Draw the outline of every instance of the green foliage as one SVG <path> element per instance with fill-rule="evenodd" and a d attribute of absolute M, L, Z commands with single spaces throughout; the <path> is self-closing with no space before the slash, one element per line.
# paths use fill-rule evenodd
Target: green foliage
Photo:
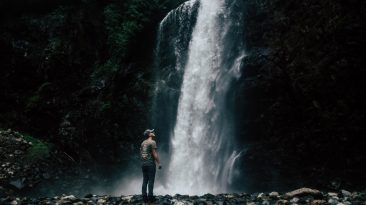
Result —
<path fill-rule="evenodd" d="M 122 12 L 119 7 L 113 4 L 109 4 L 111 5 L 106 6 L 104 10 L 106 30 L 108 31 L 108 42 L 111 48 L 111 52 L 114 57 L 124 57 L 127 55 L 128 47 L 135 33 L 139 32 L 143 28 L 142 24 L 139 20 L 138 14 L 133 15 L 129 18 L 123 17 L 121 14 Z"/>
<path fill-rule="evenodd" d="M 104 12 L 106 29 L 108 32 L 108 42 L 111 48 L 111 52 L 114 57 L 125 57 L 128 55 L 129 47 L 137 42 L 136 36 L 143 31 L 143 29 L 151 23 L 157 20 L 163 12 L 161 11 L 166 11 L 168 5 L 172 5 L 172 2 L 183 2 L 180 1 L 152 0 L 130 0 L 122 4 L 112 3 L 105 7 Z"/>
<path fill-rule="evenodd" d="M 27 110 L 33 109 L 33 108 L 37 107 L 40 102 L 40 96 L 37 94 L 36 94 L 32 96 L 28 99 L 26 107 Z"/>
<path fill-rule="evenodd" d="M 33 95 L 28 98 L 26 106 L 26 110 L 30 110 L 35 108 L 41 105 L 42 101 L 42 95 L 45 91 L 51 84 L 50 82 L 44 82 Z"/>
<path fill-rule="evenodd" d="M 104 112 L 109 111 L 111 108 L 112 107 L 111 102 L 101 102 L 99 111 L 103 113 Z"/>
<path fill-rule="evenodd" d="M 93 81 L 97 81 L 104 78 L 107 79 L 111 78 L 112 77 L 117 73 L 119 69 L 119 65 L 111 59 L 109 60 L 103 64 L 98 66 L 99 65 L 97 65 L 92 74 L 91 77 Z"/>
<path fill-rule="evenodd" d="M 108 33 L 108 42 L 112 47 L 113 45 L 112 52 L 121 53 L 125 53 L 126 45 L 124 45 L 124 42 L 126 42 L 127 37 L 122 34 L 122 30 L 120 24 L 122 20 L 122 17 L 117 6 L 113 4 L 109 4 L 111 5 L 106 6 L 104 10 L 105 22 L 106 29 Z"/>
<path fill-rule="evenodd" d="M 24 135 L 25 140 L 32 143 L 32 146 L 27 150 L 26 159 L 26 160 L 32 162 L 44 159 L 48 157 L 49 157 L 50 149 L 51 149 L 51 145 L 48 143 L 36 138 L 29 135 Z"/>

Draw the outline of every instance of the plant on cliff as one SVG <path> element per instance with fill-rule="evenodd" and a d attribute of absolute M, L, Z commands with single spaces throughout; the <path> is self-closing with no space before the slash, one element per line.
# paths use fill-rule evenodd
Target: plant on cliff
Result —
<path fill-rule="evenodd" d="M 32 162 L 44 159 L 50 156 L 50 151 L 52 147 L 52 145 L 48 143 L 29 135 L 23 135 L 25 140 L 32 143 L 31 144 L 30 148 L 27 151 L 26 156 L 26 160 Z"/>

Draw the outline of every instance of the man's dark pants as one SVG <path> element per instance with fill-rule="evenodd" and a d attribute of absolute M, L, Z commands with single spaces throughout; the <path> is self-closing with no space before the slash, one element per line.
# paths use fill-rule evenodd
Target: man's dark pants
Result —
<path fill-rule="evenodd" d="M 153 196 L 153 191 L 155 176 L 156 170 L 156 166 L 155 164 L 153 165 L 142 165 L 143 179 L 142 189 L 142 193 L 143 197 L 147 198 L 147 187 L 148 185 L 148 189 L 149 195 L 148 193 L 149 198 L 152 198 Z"/>

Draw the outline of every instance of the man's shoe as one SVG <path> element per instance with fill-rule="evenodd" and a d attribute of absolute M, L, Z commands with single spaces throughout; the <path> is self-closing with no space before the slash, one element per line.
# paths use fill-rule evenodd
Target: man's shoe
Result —
<path fill-rule="evenodd" d="M 147 196 L 145 195 L 141 196 L 143 197 L 143 201 L 144 203 L 148 203 L 149 201 Z"/>
<path fill-rule="evenodd" d="M 148 201 L 149 203 L 153 203 L 158 200 L 154 197 L 156 196 L 148 196 Z"/>

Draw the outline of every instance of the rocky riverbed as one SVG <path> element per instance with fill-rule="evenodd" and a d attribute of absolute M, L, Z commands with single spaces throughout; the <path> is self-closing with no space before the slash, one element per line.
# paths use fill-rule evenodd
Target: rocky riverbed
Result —
<path fill-rule="evenodd" d="M 245 193 L 227 194 L 219 194 L 217 195 L 207 194 L 200 196 L 177 195 L 171 196 L 167 195 L 163 196 L 156 196 L 156 200 L 154 204 L 169 205 L 225 205 L 236 204 L 259 205 L 287 205 L 305 204 L 318 205 L 322 204 L 339 205 L 362 205 L 366 204 L 366 191 L 358 192 L 350 192 L 346 190 L 342 190 L 335 192 L 326 192 L 308 188 L 301 188 L 287 193 L 272 192 L 268 193 L 255 193 L 249 194 Z M 31 198 L 9 197 L 1 198 L 0 204 L 8 204 L 12 205 L 25 204 L 72 204 L 76 205 L 89 204 L 143 204 L 141 195 L 116 196 L 104 195 L 99 196 L 97 195 L 88 194 L 83 197 L 77 197 L 73 195 L 66 195 L 50 197 Z"/>

